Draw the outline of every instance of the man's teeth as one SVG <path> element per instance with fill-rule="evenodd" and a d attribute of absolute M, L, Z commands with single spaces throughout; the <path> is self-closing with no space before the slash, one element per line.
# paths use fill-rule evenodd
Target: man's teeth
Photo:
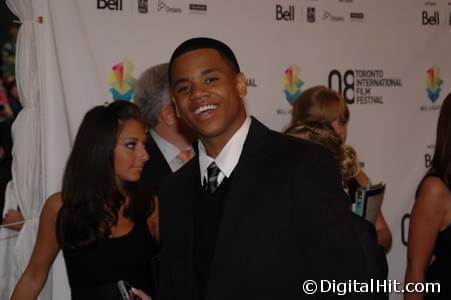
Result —
<path fill-rule="evenodd" d="M 195 114 L 197 114 L 198 115 L 203 113 L 209 110 L 213 110 L 217 108 L 217 105 L 205 105 L 200 107 L 195 110 Z"/>

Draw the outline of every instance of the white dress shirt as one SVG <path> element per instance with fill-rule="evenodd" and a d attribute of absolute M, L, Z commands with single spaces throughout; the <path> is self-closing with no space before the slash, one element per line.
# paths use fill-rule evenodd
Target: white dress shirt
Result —
<path fill-rule="evenodd" d="M 210 164 L 214 161 L 219 168 L 220 172 L 218 176 L 218 185 L 220 185 L 224 178 L 229 177 L 236 166 L 239 160 L 240 156 L 242 152 L 243 146 L 250 128 L 251 121 L 250 117 L 247 117 L 240 128 L 237 130 L 231 138 L 225 145 L 216 158 L 209 157 L 206 152 L 205 148 L 201 141 L 199 141 L 199 157 L 200 175 L 201 185 L 204 181 L 204 178 L 207 179 L 207 169 Z"/>

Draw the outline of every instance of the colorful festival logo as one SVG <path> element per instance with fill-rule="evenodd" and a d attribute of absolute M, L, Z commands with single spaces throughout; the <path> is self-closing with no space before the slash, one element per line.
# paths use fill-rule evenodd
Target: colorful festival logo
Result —
<path fill-rule="evenodd" d="M 132 73 L 134 68 L 133 64 L 125 60 L 117 64 L 112 67 L 112 71 L 109 73 L 108 78 L 111 88 L 109 89 L 112 94 L 113 100 L 120 100 L 131 101 L 133 94 L 133 85 L 136 79 L 132 77 Z"/>
<path fill-rule="evenodd" d="M 440 77 L 440 70 L 438 66 L 433 66 L 427 70 L 426 78 L 426 83 L 427 89 L 426 89 L 429 99 L 433 102 L 431 103 L 435 103 L 439 97 L 441 92 L 441 85 L 443 84 L 443 80 Z"/>
<path fill-rule="evenodd" d="M 304 84 L 301 80 L 299 76 L 300 72 L 300 68 L 296 65 L 292 65 L 285 70 L 283 78 L 282 77 L 284 88 L 284 93 L 289 103 L 292 104 L 297 97 L 301 94 L 301 88 Z"/>

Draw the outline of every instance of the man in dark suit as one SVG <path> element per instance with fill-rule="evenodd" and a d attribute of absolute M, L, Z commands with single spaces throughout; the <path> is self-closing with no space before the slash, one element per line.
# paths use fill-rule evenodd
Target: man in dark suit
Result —
<path fill-rule="evenodd" d="M 169 69 L 169 80 L 177 111 L 183 119 L 199 136 L 198 154 L 163 184 L 160 195 L 160 228 L 161 236 L 160 299 L 263 300 L 321 299 L 338 295 L 319 293 L 321 280 L 333 280 L 337 282 L 360 281 L 368 279 L 361 247 L 355 232 L 342 188 L 337 165 L 321 147 L 271 131 L 257 120 L 246 115 L 243 99 L 246 95 L 246 80 L 231 49 L 220 41 L 207 38 L 194 38 L 184 42 L 172 54 Z M 318 285 L 318 293 L 310 295 L 302 290 L 305 280 L 315 280 Z M 354 299 L 352 295 L 346 295 L 346 299 Z"/>
<path fill-rule="evenodd" d="M 188 160 L 194 156 L 194 152 L 191 146 L 193 138 L 192 134 L 176 116 L 174 106 L 171 100 L 168 78 L 168 63 L 163 63 L 149 68 L 142 73 L 134 86 L 134 101 L 140 108 L 150 128 L 149 132 L 150 134 L 147 143 L 147 149 L 151 158 L 145 165 L 142 176 L 142 182 L 147 188 L 151 188 L 157 194 L 164 179 L 184 165 Z"/>

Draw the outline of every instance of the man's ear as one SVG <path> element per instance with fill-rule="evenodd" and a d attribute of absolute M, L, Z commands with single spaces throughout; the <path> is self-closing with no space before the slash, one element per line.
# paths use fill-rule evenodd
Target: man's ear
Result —
<path fill-rule="evenodd" d="M 175 113 L 178 118 L 181 118 L 181 116 L 178 108 L 174 97 L 171 98 L 173 104 L 174 110 L 175 108 Z"/>
<path fill-rule="evenodd" d="M 247 90 L 246 79 L 245 75 L 241 72 L 240 72 L 236 75 L 235 80 L 236 86 L 238 93 L 241 98 L 244 98 L 247 94 Z"/>
<path fill-rule="evenodd" d="M 160 110 L 159 115 L 160 121 L 165 123 L 166 125 L 171 126 L 175 126 L 173 125 L 177 122 L 175 114 L 176 114 L 175 109 L 176 108 L 172 105 L 171 104 L 167 105 L 164 105 Z"/>

